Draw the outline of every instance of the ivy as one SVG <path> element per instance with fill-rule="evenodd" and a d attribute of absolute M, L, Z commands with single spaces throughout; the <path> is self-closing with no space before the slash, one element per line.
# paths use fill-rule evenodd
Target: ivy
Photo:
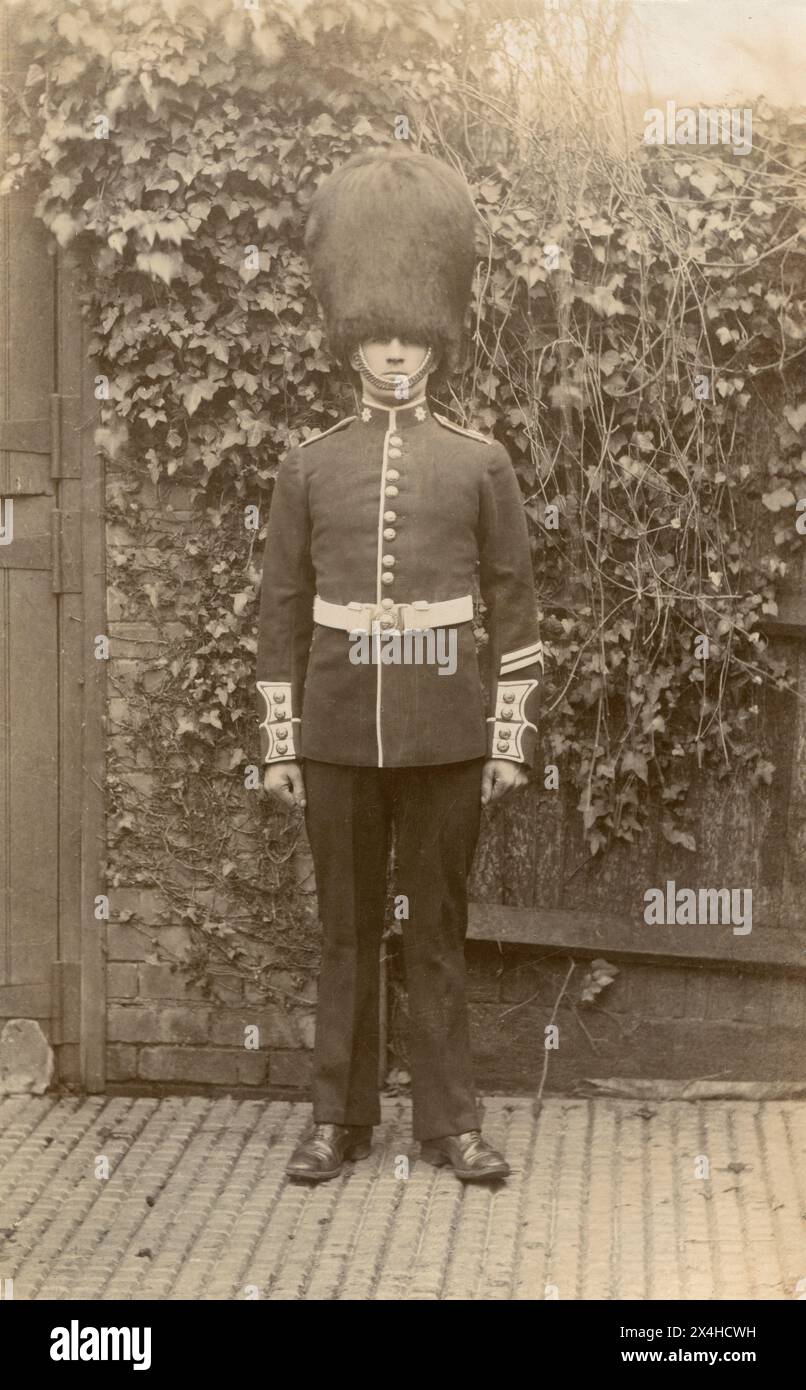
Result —
<path fill-rule="evenodd" d="M 481 13 L 461 0 L 275 0 L 270 4 L 71 0 L 55 16 L 49 0 L 33 0 L 15 15 L 27 76 L 7 94 L 15 147 L 3 186 L 35 188 L 37 215 L 81 266 L 102 419 L 96 440 L 108 459 L 116 612 L 163 629 L 164 649 L 132 664 L 130 727 L 112 731 L 110 879 L 161 888 L 168 921 L 190 924 L 199 979 L 212 961 L 265 989 L 276 966 L 303 971 L 312 963 L 310 916 L 297 884 L 297 823 L 243 785 L 257 752 L 252 692 L 260 558 L 276 464 L 289 445 L 331 423 L 351 405 L 328 355 L 301 250 L 306 206 L 320 179 L 354 151 L 401 136 L 465 168 L 481 216 L 471 358 L 444 402 L 507 444 L 523 484 L 548 649 L 545 732 L 552 756 L 574 781 L 590 851 L 639 835 L 658 804 L 667 839 L 694 849 L 685 801 L 694 776 L 742 766 L 758 785 L 773 775 L 761 736 L 760 689 L 788 689 L 789 673 L 761 631 L 800 542 L 794 523 L 806 465 L 803 225 L 806 142 L 802 116 L 755 104 L 753 151 L 739 158 L 729 148 L 653 147 L 611 139 L 618 5 L 587 55 L 585 89 L 574 86 L 577 2 L 523 19 L 514 3 Z"/>

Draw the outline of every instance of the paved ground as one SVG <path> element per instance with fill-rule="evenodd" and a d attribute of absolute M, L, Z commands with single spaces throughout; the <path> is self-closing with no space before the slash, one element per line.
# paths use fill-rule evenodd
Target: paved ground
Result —
<path fill-rule="evenodd" d="M 349 1166 L 338 1180 L 310 1189 L 286 1183 L 282 1167 L 309 1115 L 305 1105 L 202 1098 L 44 1098 L 0 1101 L 0 1282 L 13 1277 L 15 1299 L 223 1299 L 257 1297 L 277 1300 L 594 1299 L 787 1299 L 806 1296 L 806 1103 L 680 1102 L 550 1099 L 536 1122 L 528 1100 L 498 1097 L 486 1101 L 485 1133 L 505 1149 L 515 1173 L 499 1190 L 461 1187 L 450 1172 L 417 1163 L 405 1102 L 388 1101 L 370 1160 Z"/>

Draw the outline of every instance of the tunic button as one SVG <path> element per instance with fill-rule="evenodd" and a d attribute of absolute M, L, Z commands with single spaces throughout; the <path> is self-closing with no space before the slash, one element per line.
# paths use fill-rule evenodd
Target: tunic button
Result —
<path fill-rule="evenodd" d="M 389 486 L 385 488 L 385 496 L 396 497 L 399 491 L 396 486 Z"/>
<path fill-rule="evenodd" d="M 385 511 L 384 514 L 384 520 L 387 522 L 395 522 L 397 519 L 397 513 L 393 511 Z"/>
<path fill-rule="evenodd" d="M 514 693 L 510 692 L 506 692 L 503 697 L 504 701 L 509 704 L 514 702 L 515 698 Z"/>
<path fill-rule="evenodd" d="M 284 700 L 284 694 L 280 692 L 275 692 L 272 697 L 273 701 L 276 703 L 282 703 Z"/>
<path fill-rule="evenodd" d="M 390 598 L 384 598 L 381 602 L 381 606 L 388 609 L 394 606 L 394 601 Z"/>
<path fill-rule="evenodd" d="M 388 540 L 394 540 L 397 534 L 395 529 L 389 527 L 383 530 L 383 537 Z"/>
<path fill-rule="evenodd" d="M 391 584 L 394 580 L 394 576 L 392 573 L 384 572 L 382 575 L 382 582 L 385 584 Z"/>
<path fill-rule="evenodd" d="M 513 711 L 510 709 L 505 709 L 501 711 L 501 719 L 506 720 L 511 720 L 513 717 Z"/>
<path fill-rule="evenodd" d="M 505 742 L 499 742 L 497 745 L 497 751 L 502 752 L 508 752 L 508 744 Z"/>
<path fill-rule="evenodd" d="M 380 619 L 379 625 L 382 630 L 387 630 L 394 627 L 394 619 L 390 617 L 385 617 Z"/>
<path fill-rule="evenodd" d="M 402 445 L 402 438 L 397 434 L 391 434 L 389 440 L 390 445 L 396 447 Z"/>
<path fill-rule="evenodd" d="M 394 566 L 396 562 L 395 557 L 390 555 L 384 555 L 382 558 L 382 562 L 384 566 L 390 568 Z"/>
<path fill-rule="evenodd" d="M 386 477 L 391 481 L 396 481 L 400 478 L 400 474 L 397 470 L 393 469 L 388 469 Z"/>
<path fill-rule="evenodd" d="M 402 457 L 402 453 L 401 449 L 397 448 L 392 448 L 390 447 L 387 452 L 388 458 L 395 459 Z"/>

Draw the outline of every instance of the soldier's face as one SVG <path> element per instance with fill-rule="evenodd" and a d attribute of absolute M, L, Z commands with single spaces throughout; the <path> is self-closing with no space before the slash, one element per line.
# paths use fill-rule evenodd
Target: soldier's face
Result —
<path fill-rule="evenodd" d="M 423 364 L 428 349 L 424 345 L 404 342 L 397 338 L 386 341 L 367 341 L 362 346 L 365 361 L 370 370 L 376 377 L 383 378 L 389 382 L 388 392 L 379 388 L 371 388 L 371 393 L 386 396 L 394 400 L 402 379 L 413 376 Z M 365 390 L 369 384 L 365 382 Z"/>

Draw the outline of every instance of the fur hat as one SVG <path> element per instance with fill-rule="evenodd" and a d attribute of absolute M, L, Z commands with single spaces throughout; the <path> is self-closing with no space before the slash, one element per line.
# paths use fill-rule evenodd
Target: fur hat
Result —
<path fill-rule="evenodd" d="M 442 372 L 456 368 L 475 263 L 475 211 L 467 185 L 451 167 L 429 156 L 394 147 L 355 156 L 325 179 L 312 198 L 304 237 L 314 291 L 322 306 L 332 351 L 345 364 L 359 343 L 395 338 L 432 347 Z"/>

